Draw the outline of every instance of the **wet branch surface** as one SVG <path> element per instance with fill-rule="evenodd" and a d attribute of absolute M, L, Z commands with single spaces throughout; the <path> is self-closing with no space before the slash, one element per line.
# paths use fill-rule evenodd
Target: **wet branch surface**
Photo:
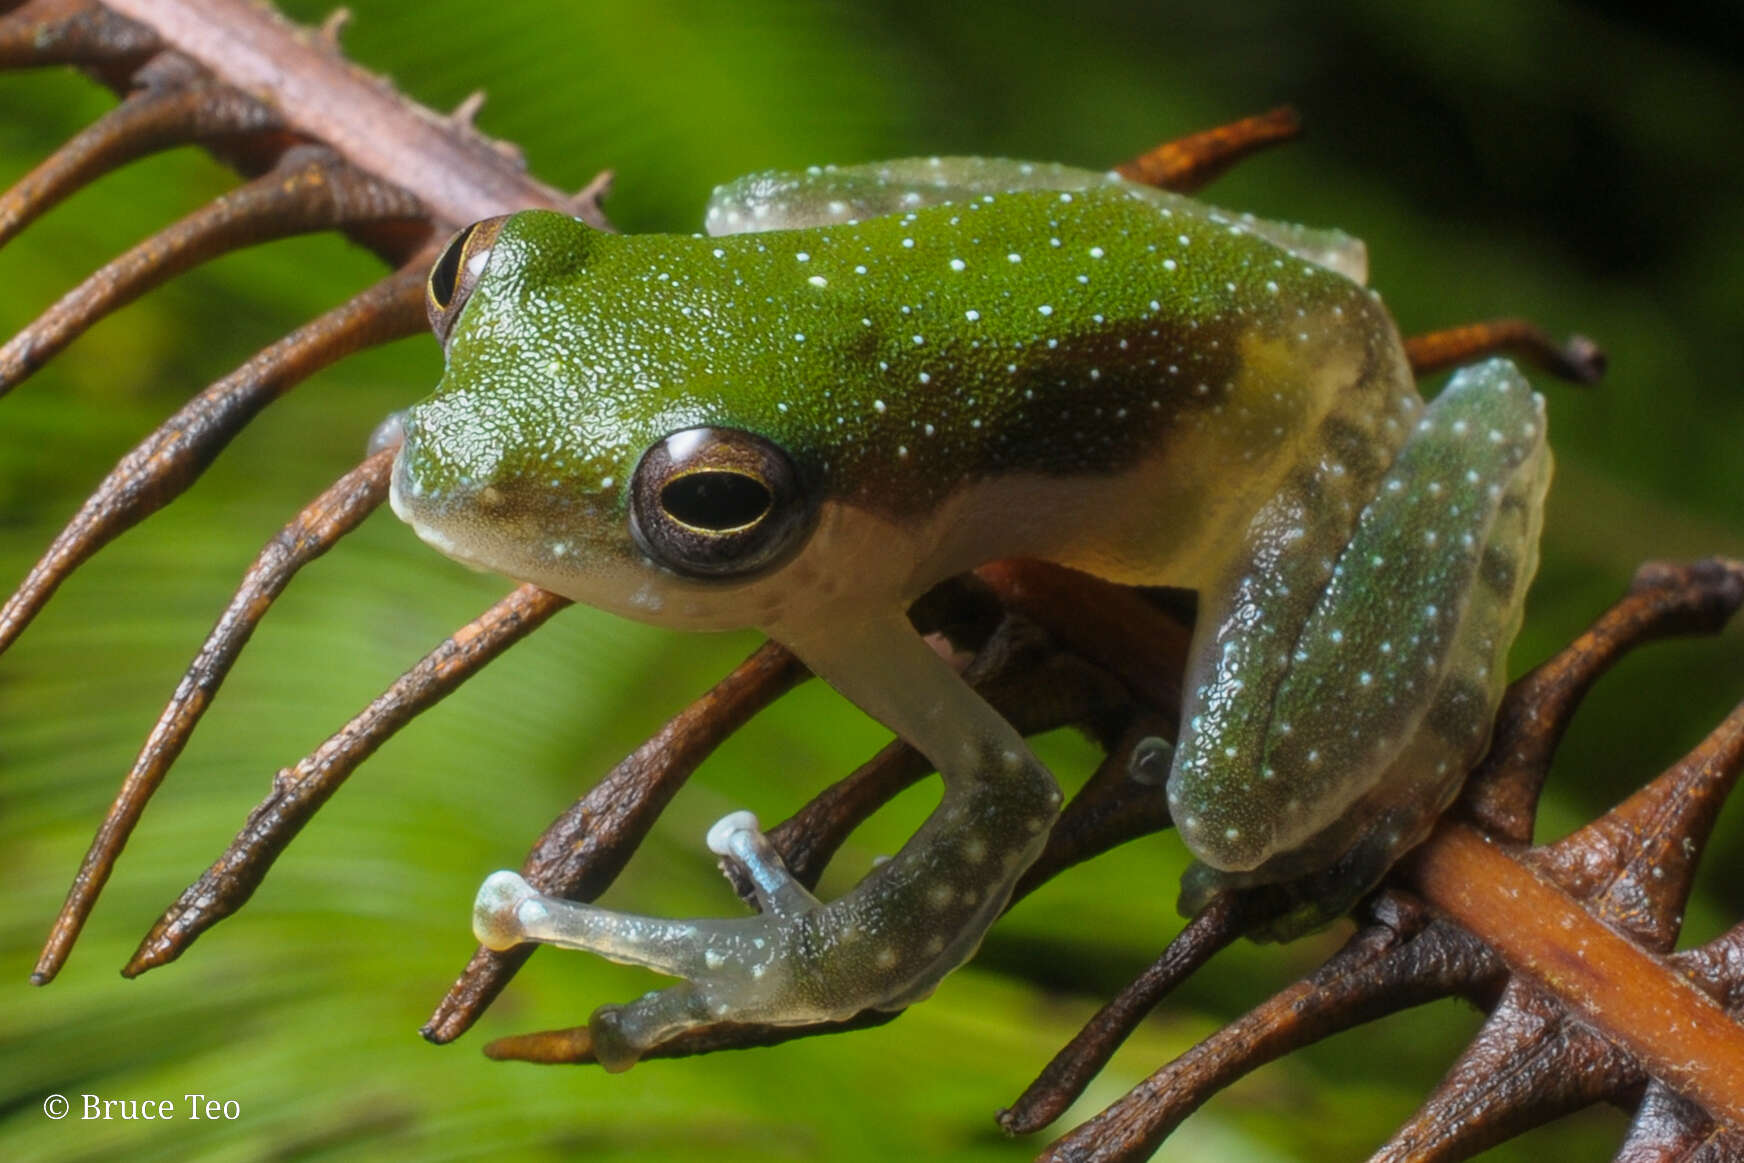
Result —
<path fill-rule="evenodd" d="M 1620 656 L 1655 637 L 1717 631 L 1744 600 L 1744 564 L 1645 565 L 1630 592 L 1567 649 L 1514 684 L 1500 710 L 1492 746 L 1440 827 L 1360 908 L 1357 934 L 1319 969 L 1230 1023 L 1046 1150 L 1048 1160 L 1139 1160 L 1212 1095 L 1265 1062 L 1359 1023 L 1440 998 L 1459 997 L 1485 1010 L 1489 1020 L 1421 1109 L 1375 1157 L 1456 1160 L 1569 1111 L 1604 1101 L 1637 1111 L 1619 1158 L 1645 1161 L 1744 1158 L 1744 924 L 1700 948 L 1672 953 L 1701 848 L 1744 763 L 1744 706 L 1685 757 L 1594 823 L 1553 844 L 1529 848 L 1538 796 L 1564 730 L 1590 685 Z M 0 394 L 20 382 L 79 333 L 148 288 L 217 255 L 301 230 L 343 230 L 402 269 L 269 348 L 193 399 L 117 464 L 0 612 L 0 652 L 20 634 L 71 572 L 109 541 L 178 496 L 266 404 L 336 358 L 422 329 L 422 276 L 433 241 L 474 218 L 536 205 L 570 211 L 600 226 L 608 174 L 569 197 L 529 178 L 516 151 L 472 129 L 473 101 L 447 116 L 430 113 L 344 60 L 331 30 L 302 30 L 243 0 L 36 0 L 0 7 L 0 68 L 78 63 L 125 99 L 0 197 L 0 245 L 83 184 L 152 151 L 197 142 L 252 180 L 108 264 L 0 349 Z M 917 628 L 965 661 L 964 677 L 1026 735 L 1072 725 L 1102 744 L 1107 757 L 1071 802 L 1016 897 L 1119 844 L 1170 825 L 1160 788 L 1132 759 L 1143 739 L 1173 737 L 1192 616 L 1190 595 L 1126 589 L 1039 562 L 1005 561 L 939 587 L 911 612 Z M 179 957 L 201 933 L 242 906 L 301 828 L 382 742 L 568 604 L 525 585 L 441 643 L 312 754 L 279 773 L 230 846 L 161 916 L 124 970 L 130 976 Z M 262 550 L 154 727 L 90 848 L 34 973 L 40 984 L 60 970 L 134 826 L 261 619 L 298 570 L 352 531 L 384 499 L 392 449 L 376 452 L 312 502 Z M 539 890 L 591 900 L 613 881 L 683 782 L 726 738 L 808 676 L 791 653 L 766 643 L 562 812 L 533 846 L 521 871 Z M 1128 1034 L 1179 983 L 1276 905 L 1261 891 L 1217 898 L 1049 1064 L 999 1120 L 1013 1134 L 1044 1129 L 1080 1095 Z M 795 876 L 813 885 L 845 839 L 889 798 L 932 773 L 928 761 L 897 740 L 770 832 Z M 1604 354 L 1579 335 L 1559 344 L 1526 320 L 1500 318 L 1411 338 L 1406 350 L 1420 375 L 1504 351 L 1579 383 L 1599 378 Z M 1118 167 L 1126 177 L 1193 191 L 1242 159 L 1300 132 L 1294 112 L 1282 108 L 1167 143 Z M 435 1043 L 460 1037 L 504 989 L 535 947 L 476 951 L 422 1030 Z M 869 1013 L 845 1023 L 807 1027 L 712 1026 L 671 1041 L 650 1058 L 743 1048 L 888 1022 L 896 1013 Z M 497 1039 L 490 1056 L 556 1063 L 591 1060 L 585 1027 Z"/>

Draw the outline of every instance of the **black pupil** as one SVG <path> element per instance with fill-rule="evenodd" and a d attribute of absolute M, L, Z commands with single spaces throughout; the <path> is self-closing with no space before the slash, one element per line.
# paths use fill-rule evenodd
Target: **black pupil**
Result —
<path fill-rule="evenodd" d="M 686 474 L 667 484 L 661 491 L 661 505 L 672 518 L 690 527 L 714 531 L 725 531 L 750 525 L 767 513 L 773 502 L 772 494 L 762 482 L 741 473 L 726 471 L 700 471 Z"/>
<path fill-rule="evenodd" d="M 430 289 L 432 297 L 438 307 L 445 309 L 449 306 L 455 291 L 461 261 L 465 245 L 476 226 L 469 226 L 453 239 L 430 274 Z"/>

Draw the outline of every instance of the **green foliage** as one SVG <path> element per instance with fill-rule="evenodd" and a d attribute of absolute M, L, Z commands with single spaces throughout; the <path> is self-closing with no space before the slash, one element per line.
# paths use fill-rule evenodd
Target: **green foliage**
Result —
<path fill-rule="evenodd" d="M 266 623 L 131 845 L 70 966 L 46 991 L 23 985 L 39 941 L 116 782 L 244 564 L 290 513 L 356 459 L 377 419 L 425 393 L 439 370 L 434 343 L 421 338 L 344 363 L 275 405 L 182 500 L 82 570 L 0 669 L 0 1139 L 6 1158 L 450 1157 L 512 1150 L 534 1158 L 1026 1158 L 1039 1144 L 1000 1140 L 990 1118 L 1111 990 L 1175 932 L 1172 899 L 1182 857 L 1174 837 L 1152 838 L 1063 877 L 1000 924 L 977 963 L 883 1029 L 745 1054 L 642 1066 L 625 1076 L 487 1063 L 476 1036 L 438 1050 L 414 1033 L 471 948 L 466 911 L 483 874 L 518 862 L 535 833 L 609 765 L 753 645 L 748 637 L 685 638 L 572 610 L 383 749 L 293 846 L 247 910 L 206 936 L 183 962 L 128 984 L 111 975 L 150 920 L 227 842 L 276 769 L 309 750 L 423 651 L 505 589 L 431 554 L 385 513 L 299 580 Z M 1165 138 L 1290 100 L 1307 116 L 1310 140 L 1248 164 L 1212 192 L 1236 209 L 1347 229 L 1369 240 L 1376 282 L 1408 332 L 1509 312 L 1596 336 L 1612 354 L 1612 377 L 1596 392 L 1547 385 L 1557 462 L 1541 573 L 1513 665 L 1519 670 L 1571 637 L 1647 557 L 1744 552 L 1744 396 L 1737 388 L 1744 161 L 1726 136 L 1744 91 L 1718 15 L 1651 18 L 1622 5 L 1476 0 L 1460 4 L 1002 4 L 495 0 L 491 5 L 354 0 L 348 51 L 439 108 L 485 86 L 484 130 L 518 141 L 541 177 L 575 188 L 604 166 L 619 174 L 609 212 L 628 229 L 692 229 L 711 185 L 755 168 L 958 151 L 1108 165 Z M 310 238 L 224 259 L 108 320 L 0 407 L 0 578 L 18 579 L 108 464 L 191 392 L 376 275 L 374 260 L 336 240 Z M 1475 1019 L 1450 1003 L 1355 1033 L 1262 1071 L 1187 1124 L 1161 1158 L 1344 1159 L 1371 1149 L 1432 1085 Z M 740 735 L 678 800 L 608 901 L 664 913 L 722 913 L 734 907 L 699 843 L 706 824 L 736 805 L 778 820 L 881 743 L 882 734 L 823 689 L 806 689 Z M 1658 648 L 1622 666 L 1575 726 L 1551 788 L 1546 834 L 1579 822 L 1688 748 L 1744 690 L 1744 634 Z M 105 258 L 226 187 L 225 172 L 192 150 L 146 161 L 74 198 L 1 254 L 0 326 L 9 334 Z M 1234 949 L 1151 1020 L 1071 1117 L 1075 1122 L 1335 946 L 1342 930 L 1291 947 Z M 585 957 L 543 952 L 483 1023 L 483 1036 L 571 1022 L 652 982 Z M 111 102 L 83 78 L 59 72 L 0 78 L 0 180 L 9 181 Z M 39 1104 L 49 1091 L 129 1099 L 200 1092 L 242 1105 L 234 1123 L 49 1122 Z M 1690 916 L 1695 941 L 1744 916 L 1744 885 L 1718 876 L 1744 840 L 1733 810 Z M 839 884 L 897 845 L 927 807 L 916 792 L 882 815 L 837 861 Z M 1600 1112 L 1494 1153 L 1597 1157 L 1621 1124 Z M 1071 783 L 1091 759 L 1078 741 L 1058 738 L 1045 751 Z"/>

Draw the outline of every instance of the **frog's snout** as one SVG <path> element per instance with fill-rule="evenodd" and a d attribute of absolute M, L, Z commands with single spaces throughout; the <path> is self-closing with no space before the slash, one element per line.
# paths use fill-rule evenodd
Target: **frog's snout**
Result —
<path fill-rule="evenodd" d="M 398 447 L 390 475 L 389 502 L 394 512 L 402 520 L 416 528 L 420 527 L 419 515 L 427 508 L 428 492 L 425 483 L 428 479 L 427 446 L 419 439 L 419 430 L 413 408 L 394 412 L 372 432 L 369 448 L 372 453 L 391 447 Z"/>
<path fill-rule="evenodd" d="M 480 471 L 478 458 L 467 459 L 472 446 L 454 439 L 438 418 L 434 425 L 421 406 L 401 411 L 380 426 L 375 437 L 385 447 L 398 446 L 390 476 L 388 500 L 395 514 L 413 529 L 419 538 L 442 553 L 475 568 L 512 572 L 527 565 L 514 551 L 505 551 L 505 544 L 516 545 L 523 533 L 514 522 L 525 516 L 525 497 L 500 481 L 493 462 Z"/>
<path fill-rule="evenodd" d="M 371 442 L 382 441 L 384 447 L 392 446 L 387 442 L 397 437 L 398 449 L 390 476 L 389 503 L 396 516 L 410 526 L 419 538 L 446 555 L 471 563 L 472 558 L 456 543 L 453 533 L 457 497 L 454 488 L 439 487 L 443 467 L 433 443 L 422 437 L 415 409 L 407 409 L 392 416 L 378 428 Z"/>

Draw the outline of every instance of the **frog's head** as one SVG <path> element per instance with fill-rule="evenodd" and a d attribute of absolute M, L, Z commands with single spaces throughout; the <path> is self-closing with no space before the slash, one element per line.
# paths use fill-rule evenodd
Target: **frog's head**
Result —
<path fill-rule="evenodd" d="M 392 507 L 423 539 L 450 556 L 631 617 L 699 627 L 765 625 L 784 593 L 819 580 L 804 560 L 819 516 L 820 477 L 775 440 L 735 425 L 733 411 L 694 383 L 710 337 L 667 325 L 681 292 L 650 277 L 646 256 L 619 254 L 629 240 L 597 232 L 555 213 L 531 212 L 482 221 L 456 234 L 429 276 L 426 307 L 448 365 L 436 393 L 398 418 L 403 441 L 392 478 Z"/>

